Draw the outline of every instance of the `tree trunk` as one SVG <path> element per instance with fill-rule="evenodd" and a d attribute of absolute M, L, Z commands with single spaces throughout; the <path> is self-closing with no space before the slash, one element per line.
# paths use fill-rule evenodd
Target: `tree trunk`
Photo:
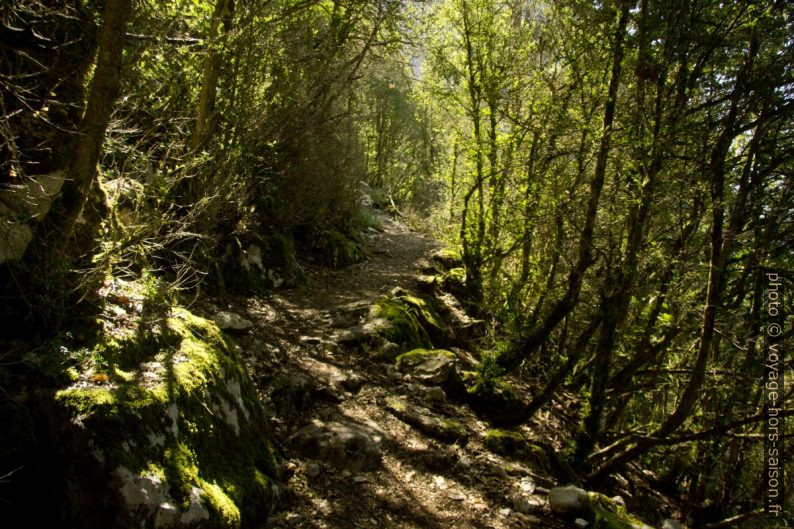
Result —
<path fill-rule="evenodd" d="M 196 122 L 191 139 L 190 148 L 195 151 L 204 148 L 212 135 L 213 114 L 216 100 L 218 80 L 222 63 L 222 52 L 223 38 L 219 39 L 219 25 L 223 24 L 224 36 L 228 33 L 231 27 L 234 4 L 233 0 L 217 0 L 211 21 L 208 43 L 209 49 L 203 68 L 201 89 L 199 97 Z"/>
<path fill-rule="evenodd" d="M 568 288 L 562 298 L 557 301 L 541 325 L 537 327 L 516 346 L 502 354 L 498 359 L 501 370 L 507 372 L 516 368 L 539 347 L 559 322 L 575 308 L 586 272 L 595 260 L 591 249 L 601 193 L 604 183 L 611 139 L 624 51 L 624 40 L 630 6 L 630 2 L 624 1 L 621 5 L 620 17 L 615 32 L 612 53 L 612 70 L 604 112 L 603 125 L 593 178 L 590 183 L 590 191 L 584 224 L 579 242 L 578 260 L 571 270 L 568 277 Z"/>
<path fill-rule="evenodd" d="M 102 28 L 100 32 L 97 58 L 93 76 L 89 86 L 87 102 L 79 127 L 80 135 L 77 140 L 68 173 L 69 177 L 63 187 L 61 207 L 56 214 L 60 240 L 69 241 L 74 234 L 75 226 L 97 177 L 97 166 L 106 131 L 119 89 L 125 28 L 132 10 L 132 0 L 108 0 L 105 8 Z M 89 248 L 75 248 L 80 253 L 90 250 Z"/>

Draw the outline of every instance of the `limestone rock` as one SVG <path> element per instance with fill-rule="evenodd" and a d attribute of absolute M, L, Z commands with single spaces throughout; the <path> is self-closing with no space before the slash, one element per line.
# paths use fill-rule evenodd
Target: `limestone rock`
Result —
<path fill-rule="evenodd" d="M 440 418 L 428 409 L 408 403 L 406 400 L 398 398 L 386 398 L 385 408 L 403 421 L 429 436 L 445 442 L 466 442 L 468 438 L 468 430 L 456 420 Z"/>
<path fill-rule="evenodd" d="M 335 343 L 351 349 L 360 348 L 367 348 L 377 344 L 380 340 L 376 329 L 369 325 L 362 326 L 354 326 L 338 334 L 334 339 Z"/>
<path fill-rule="evenodd" d="M 513 509 L 517 512 L 524 514 L 532 514 L 543 510 L 543 503 L 541 499 L 535 496 L 529 495 L 517 494 L 513 496 L 512 501 Z"/>
<path fill-rule="evenodd" d="M 561 517 L 566 518 L 574 517 L 580 514 L 587 513 L 590 503 L 588 492 L 571 484 L 567 486 L 552 488 L 549 492 L 549 502 L 552 512 Z"/>
<path fill-rule="evenodd" d="M 254 327 L 254 323 L 235 313 L 227 311 L 220 311 L 211 318 L 218 326 L 222 330 L 228 332 L 235 332 L 244 333 Z"/>
<path fill-rule="evenodd" d="M 341 384 L 344 389 L 352 393 L 357 393 L 364 384 L 364 378 L 354 373 L 349 373 L 341 380 Z"/>
<path fill-rule="evenodd" d="M 373 470 L 379 467 L 382 453 L 381 447 L 386 439 L 385 433 L 374 423 L 363 424 L 352 422 L 337 422 L 325 423 L 317 421 L 302 428 L 292 436 L 291 440 L 301 450 L 315 458 L 325 461 L 337 467 L 354 472 L 369 470 Z"/>
<path fill-rule="evenodd" d="M 442 403 L 446 401 L 446 395 L 443 389 L 437 386 L 426 388 L 425 395 L 429 401 L 436 403 Z"/>
<path fill-rule="evenodd" d="M 0 215 L 0 264 L 9 261 L 15 261 L 22 258 L 33 237 L 33 231 L 27 224 L 20 222 L 15 222 Z"/>
<path fill-rule="evenodd" d="M 447 382 L 456 375 L 457 361 L 454 355 L 448 351 L 436 350 L 417 349 L 401 355 L 397 359 L 397 367 L 402 371 L 408 373 L 414 378 L 419 381 L 428 384 L 441 384 Z"/>

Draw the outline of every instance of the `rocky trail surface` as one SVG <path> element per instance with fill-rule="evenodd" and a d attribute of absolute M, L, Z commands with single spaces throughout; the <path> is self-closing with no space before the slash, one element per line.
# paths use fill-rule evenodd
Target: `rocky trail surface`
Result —
<path fill-rule="evenodd" d="M 430 254 L 441 245 L 427 236 L 409 229 L 403 223 L 382 214 L 383 231 L 368 231 L 361 242 L 368 260 L 339 270 L 309 265 L 303 286 L 268 296 L 231 299 L 228 306 L 205 306 L 207 314 L 226 310 L 245 319 L 226 327 L 240 327 L 236 342 L 271 411 L 275 444 L 284 458 L 286 484 L 278 511 L 268 520 L 267 528 L 297 527 L 309 529 L 376 528 L 483 528 L 576 527 L 572 518 L 565 522 L 551 514 L 549 490 L 559 483 L 548 475 L 548 458 L 516 450 L 520 457 L 502 457 L 489 441 L 490 426 L 458 399 L 451 398 L 460 366 L 471 368 L 475 361 L 468 351 L 452 347 L 455 364 L 443 355 L 432 356 L 429 361 L 395 363 L 378 357 L 376 348 L 350 345 L 366 341 L 366 324 L 375 303 L 385 295 L 414 290 L 423 271 L 428 270 Z M 525 426 L 527 432 L 558 449 L 565 426 L 557 418 L 542 414 L 542 421 Z"/>

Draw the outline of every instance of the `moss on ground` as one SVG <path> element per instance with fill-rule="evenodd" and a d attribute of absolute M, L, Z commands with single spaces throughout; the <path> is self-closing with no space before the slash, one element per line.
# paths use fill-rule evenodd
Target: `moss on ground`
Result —
<path fill-rule="evenodd" d="M 120 512 L 127 512 L 130 518 L 115 521 L 117 527 L 131 527 L 151 523 L 158 507 L 123 505 L 111 477 L 122 467 L 135 476 L 161 476 L 166 481 L 169 499 L 183 512 L 189 510 L 197 489 L 209 518 L 202 521 L 202 527 L 224 528 L 252 526 L 263 521 L 272 507 L 277 464 L 263 412 L 239 357 L 213 322 L 200 318 L 181 308 L 175 308 L 163 321 L 157 340 L 138 343 L 135 335 L 122 338 L 114 337 L 96 346 L 104 352 L 113 351 L 110 357 L 120 359 L 130 350 L 137 360 L 144 356 L 149 363 L 127 371 L 116 368 L 106 384 L 76 384 L 55 394 L 55 412 L 67 439 L 59 456 L 65 463 L 62 470 L 72 492 L 66 500 L 64 518 L 89 527 L 83 520 L 92 518 L 86 511 L 88 498 L 98 505 L 115 501 Z M 90 481 L 95 475 L 106 475 L 104 487 Z"/>

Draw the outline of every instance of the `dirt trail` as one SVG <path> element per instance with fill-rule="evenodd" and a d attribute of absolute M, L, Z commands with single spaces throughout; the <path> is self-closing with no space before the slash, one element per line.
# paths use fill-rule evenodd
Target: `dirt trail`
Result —
<path fill-rule="evenodd" d="M 409 230 L 401 223 L 383 216 L 384 232 L 365 234 L 364 248 L 369 258 L 363 263 L 339 270 L 309 265 L 305 286 L 268 297 L 250 298 L 231 304 L 256 322 L 255 330 L 237 340 L 252 372 L 265 389 L 281 376 L 304 381 L 312 388 L 310 399 L 299 394 L 293 406 L 276 410 L 273 424 L 276 444 L 284 457 L 290 477 L 281 510 L 273 516 L 266 527 L 337 528 L 494 528 L 556 527 L 552 521 L 515 512 L 512 497 L 531 488 L 551 485 L 516 462 L 508 463 L 484 449 L 483 440 L 487 426 L 461 404 L 423 401 L 423 389 L 396 373 L 386 364 L 372 361 L 366 354 L 352 352 L 333 344 L 333 337 L 365 316 L 368 306 L 396 286 L 413 289 L 423 260 L 440 244 L 426 236 Z M 312 420 L 373 422 L 387 435 L 379 470 L 352 473 L 306 457 L 295 450 L 290 436 Z M 441 418 L 456 418 L 470 431 L 468 444 L 446 444 L 425 436 L 384 409 L 384 399 L 398 395 L 428 407 Z M 359 376 L 364 385 L 355 393 L 335 389 L 335 382 L 350 376 Z"/>

